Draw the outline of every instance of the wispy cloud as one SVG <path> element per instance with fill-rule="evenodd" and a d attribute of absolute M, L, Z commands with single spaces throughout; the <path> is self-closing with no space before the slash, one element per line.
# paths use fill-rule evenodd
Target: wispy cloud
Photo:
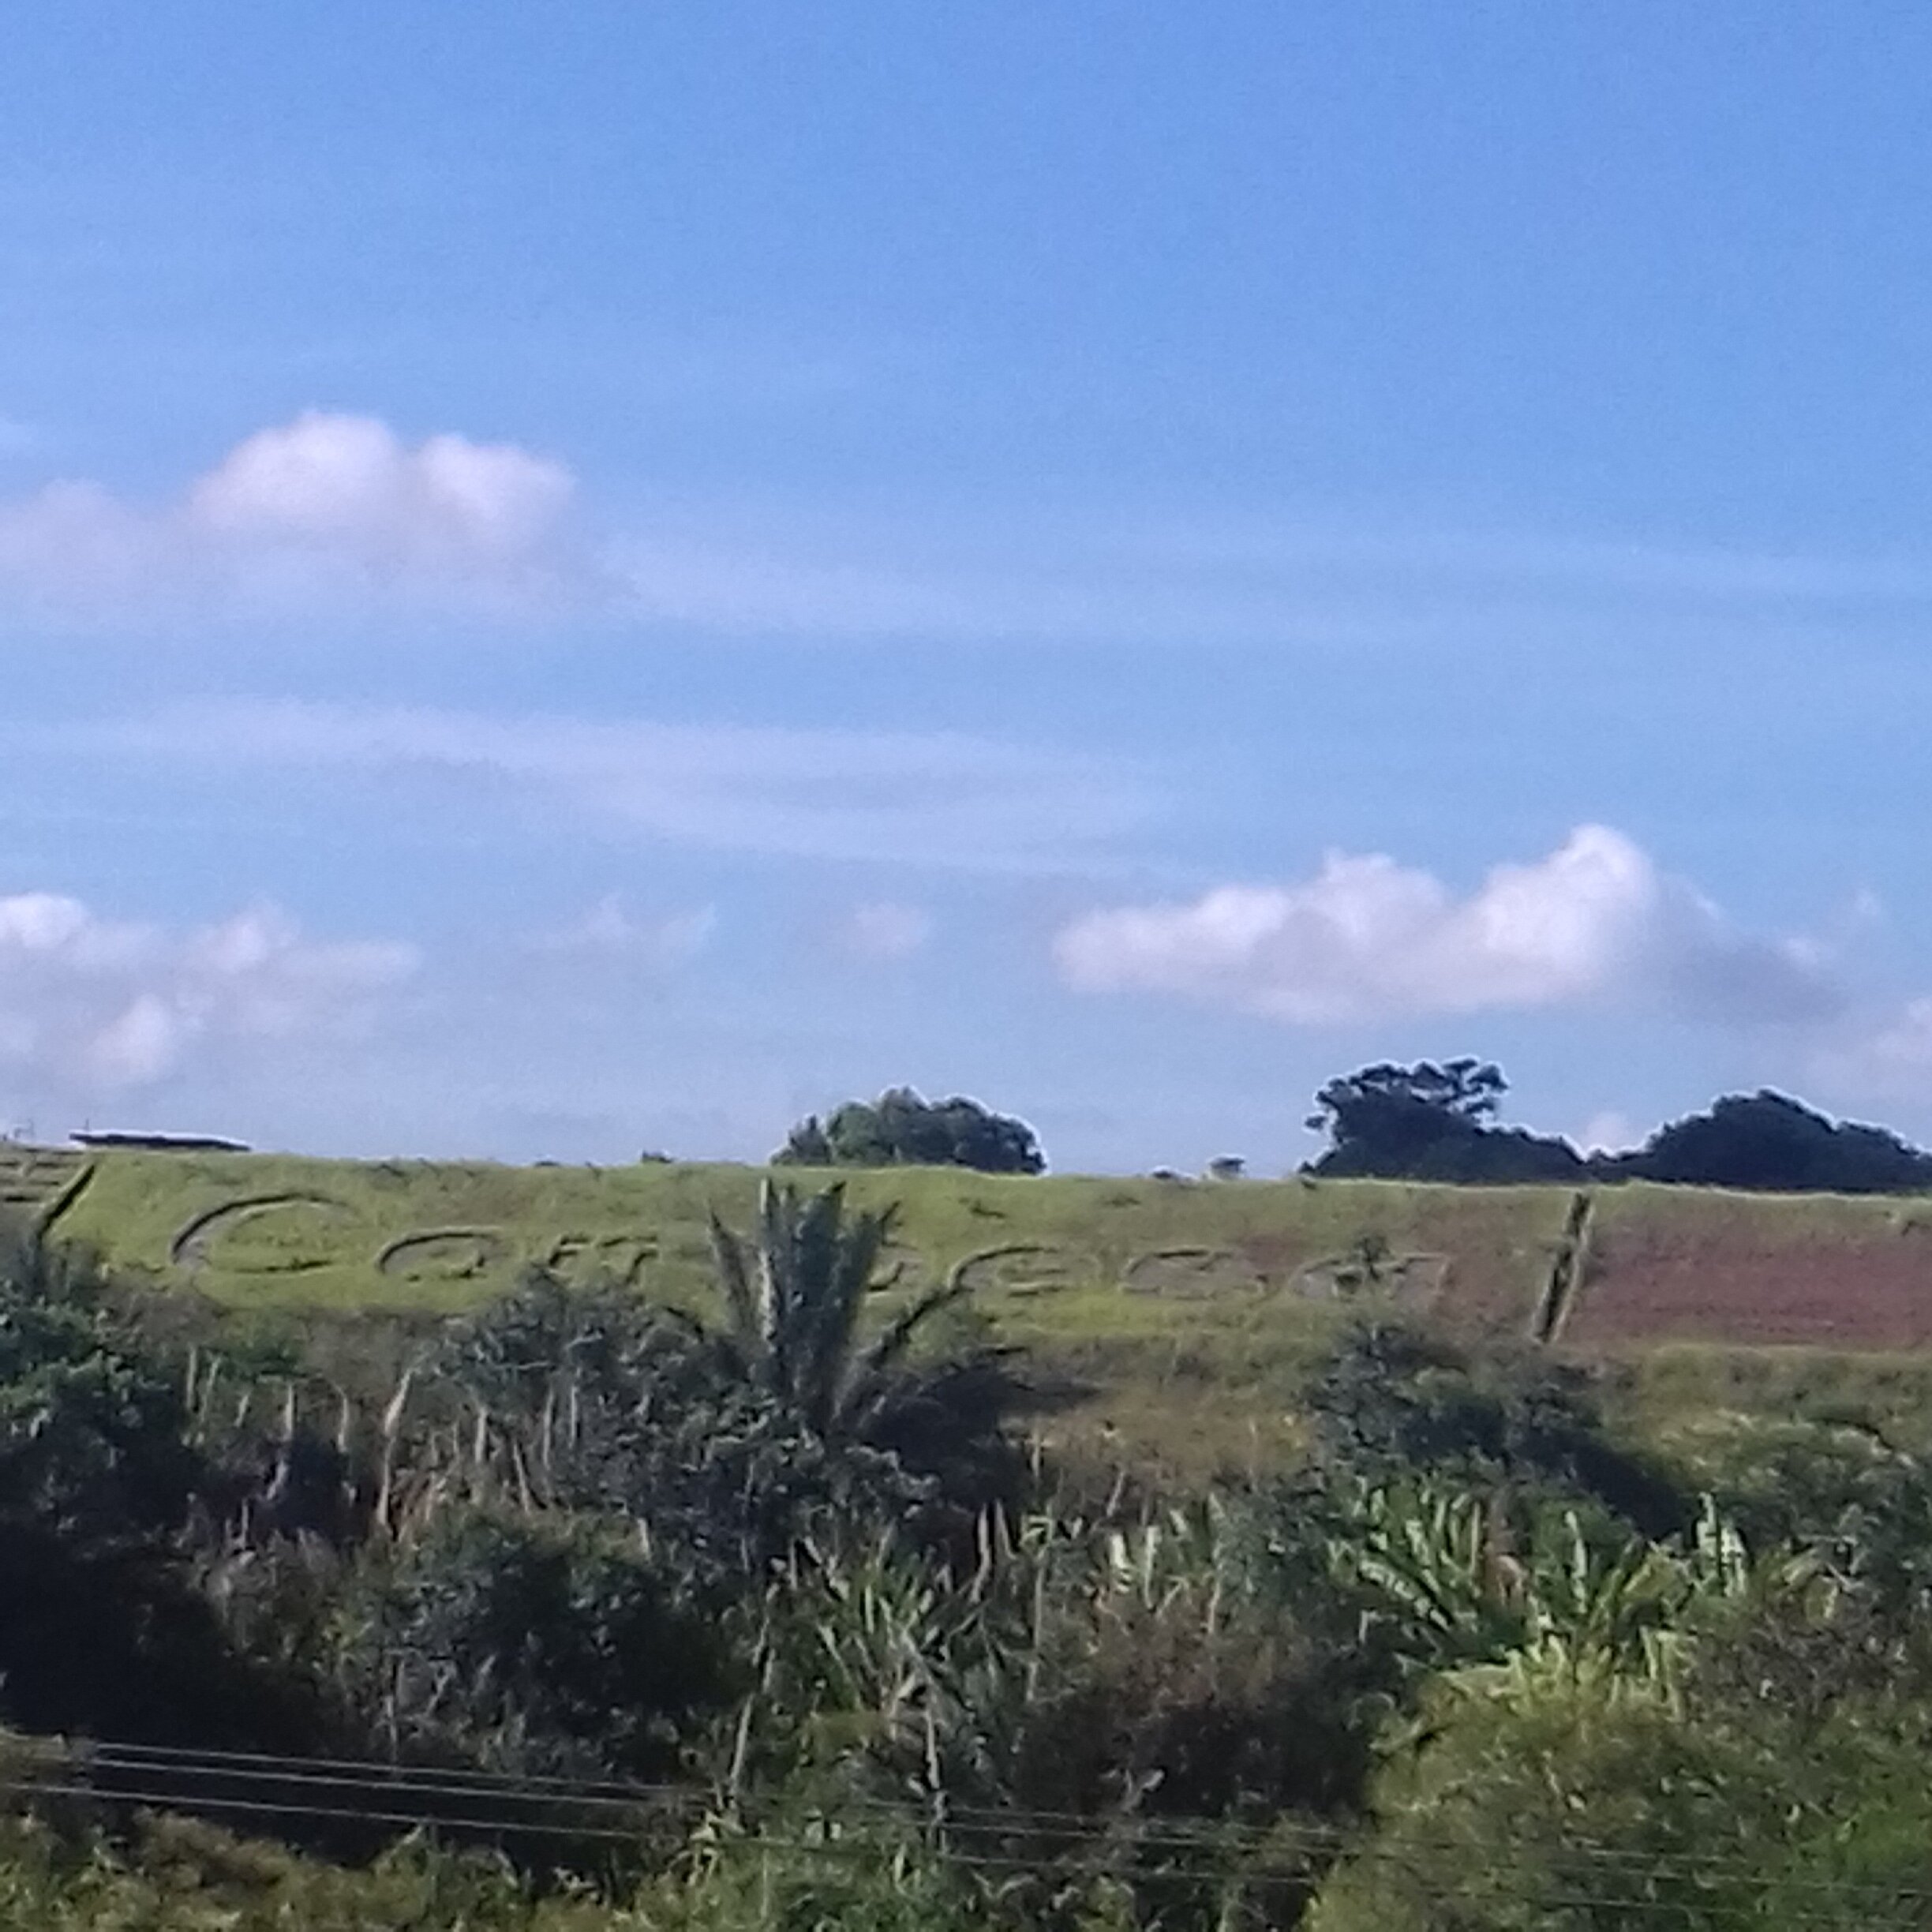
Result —
<path fill-rule="evenodd" d="M 1061 643 L 1445 650 L 1482 644 L 1619 650 L 1654 637 L 1695 634 L 1702 642 L 1808 635 L 1852 612 L 1881 616 L 1932 605 L 1932 562 L 1912 558 L 1849 560 L 1442 531 L 1392 534 L 1284 523 L 1275 535 L 1169 526 L 1157 519 L 1125 513 L 1113 519 L 954 521 L 938 532 L 853 523 L 796 530 L 781 519 L 734 529 L 728 515 L 713 529 L 628 532 L 607 545 L 604 567 L 636 617 L 713 632 L 973 642 L 1045 640 Z"/>
<path fill-rule="evenodd" d="M 1496 866 L 1474 891 L 1460 897 L 1435 876 L 1383 856 L 1331 855 L 1314 878 L 1290 885 L 1223 885 L 1193 901 L 1099 908 L 1071 922 L 1057 936 L 1054 955 L 1066 983 L 1081 992 L 1140 991 L 1177 995 L 1305 1026 L 1485 1010 L 1634 1007 L 1718 1021 L 1816 1021 L 1836 1012 L 1844 998 L 1822 949 L 1803 939 L 1765 938 L 1740 930 L 1697 888 L 1664 872 L 1632 840 L 1608 827 L 1584 826 L 1543 859 Z"/>
<path fill-rule="evenodd" d="M 913 957 L 929 944 L 935 928 L 932 915 L 923 908 L 895 901 L 872 901 L 853 907 L 839 925 L 836 936 L 841 949 L 856 958 L 885 964 Z"/>
<path fill-rule="evenodd" d="M 1471 529 L 1352 527 L 1294 516 L 1235 515 L 1212 522 L 1153 522 L 1140 534 L 1140 554 L 1176 569 L 1249 574 L 1251 577 L 1338 589 L 1407 589 L 1436 594 L 1505 590 L 1595 599 L 1663 598 L 1728 605 L 1784 600 L 1923 602 L 1932 599 L 1932 558 L 1899 554 L 1839 556 L 1711 547 L 1638 539 L 1591 538 Z"/>
<path fill-rule="evenodd" d="M 526 809 L 564 813 L 609 833 L 695 847 L 801 858 L 904 862 L 994 871 L 1059 871 L 1097 863 L 1116 839 L 1145 822 L 1150 803 L 1143 781 L 1128 767 L 1079 754 L 1020 747 L 966 735 L 605 721 L 547 715 L 507 717 L 455 710 L 234 701 L 174 706 L 140 719 L 73 729 L 68 742 L 119 755 L 138 755 L 200 770 L 331 769 L 474 787 L 479 779 Z"/>
<path fill-rule="evenodd" d="M 1454 649 L 1476 642 L 1607 648 L 1694 625 L 1700 638 L 1799 632 L 1855 610 L 1881 615 L 1932 604 L 1932 558 L 1839 558 L 1522 534 L 1350 526 L 1299 515 L 1096 507 L 1081 515 L 1005 506 L 933 505 L 921 515 L 718 502 L 706 506 L 586 504 L 567 465 L 528 449 L 447 432 L 413 440 L 374 417 L 313 411 L 251 435 L 159 502 L 138 501 L 95 479 L 64 479 L 0 503 L 0 587 L 26 616 L 131 626 L 180 615 L 298 624 L 352 610 L 395 616 L 452 612 L 528 626 L 578 620 L 681 632 L 835 639 Z"/>
<path fill-rule="evenodd" d="M 535 935 L 530 942 L 532 950 L 555 956 L 621 960 L 668 968 L 695 957 L 709 943 L 718 926 L 716 908 L 708 906 L 653 915 L 634 912 L 620 892 L 604 895 L 580 917 Z"/>
<path fill-rule="evenodd" d="M 1923 1105 L 1932 1099 L 1932 995 L 1916 998 L 1848 1028 L 1813 1055 L 1810 1073 L 1827 1092 L 1851 1101 Z"/>
<path fill-rule="evenodd" d="M 215 924 L 183 930 L 106 916 L 78 899 L 47 892 L 0 897 L 0 1065 L 15 1080 L 60 1093 L 111 1093 L 154 1084 L 214 1044 L 284 1039 L 354 1024 L 377 994 L 409 976 L 417 964 L 414 949 L 391 942 L 312 941 L 283 912 L 258 904 Z"/>

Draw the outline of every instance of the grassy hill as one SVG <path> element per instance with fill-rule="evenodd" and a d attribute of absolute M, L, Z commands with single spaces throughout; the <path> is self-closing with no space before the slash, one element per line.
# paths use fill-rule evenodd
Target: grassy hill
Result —
<path fill-rule="evenodd" d="M 1464 1189 L 1371 1181 L 1200 1182 L 1091 1178 L 994 1178 L 949 1170 L 899 1170 L 852 1175 L 854 1200 L 900 1207 L 892 1280 L 900 1292 L 964 1269 L 982 1320 L 1086 1394 L 1052 1426 L 1123 1436 L 1187 1462 L 1271 1455 L 1279 1447 L 1294 1377 L 1339 1320 L 1370 1305 L 1424 1314 L 1471 1341 L 1530 1341 L 1629 1363 L 1636 1400 L 1688 1406 L 1742 1400 L 1778 1406 L 1881 1395 L 1887 1412 L 1924 1413 L 1932 1388 L 1932 1198 L 1774 1197 L 1634 1185 L 1578 1193 L 1563 1188 Z M 365 1334 L 486 1301 L 537 1262 L 580 1280 L 612 1275 L 694 1307 L 709 1297 L 707 1212 L 747 1220 L 759 1175 L 747 1167 L 653 1163 L 608 1169 L 128 1151 L 92 1155 L 13 1148 L 0 1160 L 0 1202 L 35 1208 L 127 1275 L 238 1310 L 285 1311 Z"/>

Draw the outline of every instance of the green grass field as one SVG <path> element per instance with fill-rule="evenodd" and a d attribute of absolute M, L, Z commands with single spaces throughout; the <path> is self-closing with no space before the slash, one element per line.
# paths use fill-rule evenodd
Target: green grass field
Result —
<path fill-rule="evenodd" d="M 1875 1391 L 1886 1409 L 1924 1410 L 1932 1386 L 1932 1200 L 1751 1196 L 1633 1185 L 1580 1197 L 1565 1188 L 1462 1189 L 1372 1181 L 1197 1182 L 1095 1178 L 995 1178 L 950 1170 L 898 1169 L 849 1176 L 854 1202 L 899 1207 L 889 1274 L 899 1294 L 964 1269 L 979 1320 L 1080 1396 L 1044 1426 L 1148 1445 L 1188 1466 L 1271 1456 L 1282 1440 L 1296 1381 L 1337 1323 L 1365 1306 L 1406 1310 L 1473 1342 L 1537 1339 L 1621 1362 L 1640 1406 L 1676 1409 L 1715 1402 L 1785 1407 Z M 707 1213 L 745 1225 L 761 1174 L 748 1167 L 653 1163 L 606 1169 L 121 1151 L 88 1157 L 13 1148 L 0 1155 L 0 1200 L 48 1214 L 57 1233 L 95 1249 L 121 1277 L 229 1309 L 373 1337 L 489 1300 L 536 1263 L 581 1281 L 612 1277 L 701 1311 L 710 1300 Z"/>
<path fill-rule="evenodd" d="M 421 1307 L 466 1305 L 499 1290 L 535 1261 L 575 1275 L 616 1271 L 675 1295 L 699 1292 L 708 1275 L 707 1212 L 741 1222 L 751 1215 L 758 1170 L 653 1163 L 610 1169 L 330 1162 L 275 1156 L 116 1153 L 95 1159 L 85 1185 L 59 1215 L 61 1232 L 93 1245 L 116 1266 L 230 1301 Z M 1452 1274 L 1457 1306 L 1485 1322 L 1526 1320 L 1567 1198 L 1554 1189 L 1461 1190 L 1368 1182 L 1199 1183 L 1087 1178 L 1000 1179 L 949 1170 L 902 1169 L 852 1174 L 846 1185 L 856 1204 L 897 1204 L 902 1279 L 935 1279 L 964 1263 L 992 1300 L 1044 1301 L 1073 1291 L 1104 1290 L 1126 1301 L 1217 1299 L 1245 1293 L 1332 1299 L 1331 1274 L 1378 1241 L 1392 1292 L 1438 1299 Z"/>

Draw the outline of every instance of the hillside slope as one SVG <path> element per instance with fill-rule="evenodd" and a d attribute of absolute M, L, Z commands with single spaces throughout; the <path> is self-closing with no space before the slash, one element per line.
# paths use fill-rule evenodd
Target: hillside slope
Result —
<path fill-rule="evenodd" d="M 1422 1313 L 1470 1341 L 1541 1341 L 1594 1355 L 1653 1357 L 1664 1343 L 1762 1358 L 1769 1350 L 1914 1356 L 1932 1349 L 1932 1198 L 1747 1196 L 1635 1185 L 1578 1193 L 1561 1187 L 1473 1189 L 1366 1181 L 1198 1182 L 1094 1178 L 994 1178 L 952 1170 L 895 1170 L 850 1175 L 854 1200 L 900 1207 L 893 1280 L 903 1290 L 964 1268 L 991 1329 L 1092 1391 L 1077 1412 L 1088 1425 L 1159 1437 L 1178 1454 L 1226 1454 L 1279 1428 L 1283 1381 L 1350 1310 L 1369 1305 Z M 118 1151 L 88 1157 L 17 1149 L 0 1173 L 0 1197 L 42 1204 L 61 1234 L 93 1246 L 122 1274 L 242 1309 L 423 1316 L 475 1305 L 506 1289 L 534 1262 L 582 1281 L 608 1275 L 696 1307 L 709 1296 L 708 1211 L 745 1222 L 760 1174 L 747 1167 L 654 1163 L 608 1169 Z"/>

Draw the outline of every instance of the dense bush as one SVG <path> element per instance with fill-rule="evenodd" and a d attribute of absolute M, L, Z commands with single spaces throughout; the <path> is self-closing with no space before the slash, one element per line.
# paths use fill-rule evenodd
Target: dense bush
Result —
<path fill-rule="evenodd" d="M 1518 1672 L 1505 1686 L 1478 1680 L 1446 1690 L 1427 1749 L 1393 1763 L 1376 1792 L 1381 1829 L 1329 1881 L 1310 1919 L 1315 1932 L 1445 1932 L 1473 1926 L 1614 1926 L 1638 1922 L 1720 1932 L 1765 1926 L 1868 1932 L 1922 1926 L 1932 1885 L 1932 1803 L 1923 1775 L 1923 1744 L 1899 1734 L 1886 1709 L 1866 1708 L 1813 1731 L 1765 1698 L 1678 1699 L 1565 1659 Z"/>
<path fill-rule="evenodd" d="M 104 1282 L 84 1258 L 54 1250 L 19 1229 L 0 1228 L 0 1517 L 86 1545 L 122 1542 L 178 1527 L 185 1517 L 197 1473 L 197 1459 L 185 1442 L 185 1420 L 178 1384 L 144 1357 L 110 1309 Z"/>
<path fill-rule="evenodd" d="M 882 1292 L 888 1219 L 773 1186 L 749 1232 L 715 1229 L 721 1316 L 702 1322 L 612 1286 L 576 1290 L 540 1273 L 498 1305 L 447 1324 L 393 1391 L 361 1402 L 289 1358 L 177 1359 L 125 1327 L 106 1283 L 27 1241 L 0 1277 L 0 1698 L 19 1729 L 93 1734 L 98 1748 L 36 1744 L 0 1814 L 0 1924 L 155 1926 L 164 1932 L 373 1924 L 544 1932 L 609 1927 L 929 1929 L 1451 1928 L 1923 1924 L 1932 1822 L 1920 1776 L 1932 1722 L 1932 1472 L 1852 1417 L 1798 1423 L 1708 1417 L 1642 1450 L 1619 1438 L 1604 1384 L 1539 1350 L 1470 1351 L 1387 1322 L 1351 1327 L 1293 1389 L 1307 1452 L 1297 1467 L 1193 1494 L 1075 1501 L 1013 1439 L 1010 1364 L 941 1326 L 961 1291 Z M 239 1795 L 290 1851 L 132 1815 L 135 1799 L 219 1816 Z"/>
<path fill-rule="evenodd" d="M 450 1855 L 406 1843 L 366 1867 L 345 1869 L 178 1819 L 150 1822 L 130 1840 L 20 1822 L 0 1822 L 0 1926 L 28 1932 L 975 1932 L 998 1923 L 974 1889 L 937 1859 L 893 1836 L 820 1828 L 811 1838 L 715 1840 L 686 1867 L 612 1896 L 578 1886 L 529 1883 L 496 1859 Z"/>
<path fill-rule="evenodd" d="M 190 1737 L 204 1743 L 279 1742 L 301 1717 L 227 1641 L 180 1546 L 194 1497 L 209 1470 L 189 1440 L 179 1379 L 148 1355 L 114 1313 L 103 1280 L 84 1258 L 54 1252 L 18 1229 L 0 1229 L 0 1718 L 32 1730 L 95 1730 L 131 1738 Z"/>
<path fill-rule="evenodd" d="M 1376 1481 L 1416 1473 L 1447 1474 L 1473 1487 L 1500 1486 L 1586 1498 L 1653 1534 L 1665 1535 L 1687 1526 L 1687 1490 L 1661 1458 L 1625 1444 L 1605 1423 L 1597 1377 L 1590 1370 L 1532 1348 L 1492 1347 L 1478 1355 L 1415 1327 L 1372 1319 L 1343 1328 L 1309 1383 L 1304 1398 L 1312 1450 L 1331 1470 Z"/>
<path fill-rule="evenodd" d="M 975 1101 L 960 1097 L 928 1103 L 911 1088 L 893 1088 L 871 1103 L 853 1101 L 840 1106 L 826 1119 L 810 1116 L 796 1125 L 773 1159 L 777 1163 L 822 1166 L 957 1166 L 992 1174 L 1038 1174 L 1046 1165 L 1033 1129 L 1017 1118 L 994 1113 Z"/>
<path fill-rule="evenodd" d="M 547 1522 L 460 1507 L 439 1517 L 425 1535 L 369 1572 L 346 1602 L 340 1667 L 376 1720 L 380 1742 L 397 1758 L 446 1758 L 517 1772 L 655 1780 L 678 1774 L 704 1717 L 725 1702 L 728 1668 L 714 1623 L 644 1556 L 627 1526 L 578 1515 Z"/>

